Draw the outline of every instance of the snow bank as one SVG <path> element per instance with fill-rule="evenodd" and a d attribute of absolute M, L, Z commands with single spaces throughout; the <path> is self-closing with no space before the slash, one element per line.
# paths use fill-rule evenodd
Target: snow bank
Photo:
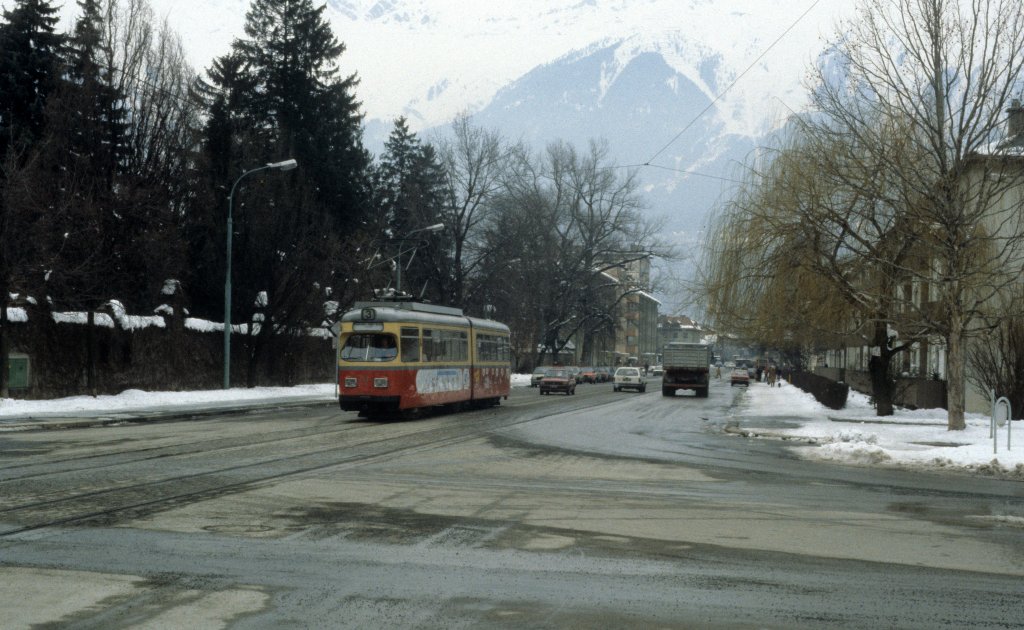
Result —
<path fill-rule="evenodd" d="M 745 431 L 762 436 L 800 438 L 801 443 L 816 446 L 793 448 L 795 453 L 805 458 L 857 465 L 879 465 L 902 468 L 955 470 L 1024 479 L 1024 422 L 1013 422 L 1013 449 L 1006 449 L 1007 426 L 999 429 L 997 453 L 993 453 L 989 418 L 979 414 L 966 414 L 964 431 L 947 431 L 947 413 L 945 409 L 897 410 L 893 416 L 878 417 L 867 396 L 851 390 L 846 408 L 835 412 L 817 403 L 812 396 L 791 385 L 772 388 L 762 383 L 753 383 L 736 407 L 734 414 L 743 425 Z M 759 430 L 757 420 L 785 416 L 800 424 L 799 428 L 787 429 L 770 428 Z"/>

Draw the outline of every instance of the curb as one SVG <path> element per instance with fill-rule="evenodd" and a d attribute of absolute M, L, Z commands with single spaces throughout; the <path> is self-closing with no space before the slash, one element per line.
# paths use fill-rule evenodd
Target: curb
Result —
<path fill-rule="evenodd" d="M 902 426 L 928 426 L 943 427 L 947 424 L 940 422 L 932 422 L 926 421 L 914 422 L 910 421 L 906 422 L 901 422 L 886 420 L 878 420 L 871 418 L 845 418 L 833 416 L 827 416 L 828 420 L 832 422 L 842 423 L 859 424 L 893 425 Z"/>
<path fill-rule="evenodd" d="M 820 439 L 815 437 L 797 436 L 786 435 L 754 428 L 742 428 L 737 425 L 728 425 L 724 427 L 723 431 L 727 434 L 748 438 L 771 439 L 782 441 L 803 443 L 811 445 L 820 445 Z"/>

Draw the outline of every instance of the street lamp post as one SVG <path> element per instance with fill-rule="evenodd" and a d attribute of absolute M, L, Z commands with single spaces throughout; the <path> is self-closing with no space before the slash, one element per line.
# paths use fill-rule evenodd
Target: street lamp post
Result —
<path fill-rule="evenodd" d="M 226 266 L 224 312 L 224 353 L 223 376 L 223 389 L 230 389 L 230 355 L 231 313 L 232 240 L 233 226 L 233 200 L 235 192 L 240 183 L 246 176 L 260 171 L 269 170 L 287 171 L 297 167 L 297 162 L 294 158 L 272 163 L 243 172 L 235 181 L 231 189 L 228 200 L 227 230 L 226 243 Z"/>
<path fill-rule="evenodd" d="M 422 232 L 437 232 L 444 229 L 444 223 L 438 223 L 433 225 L 413 230 L 406 234 L 406 236 L 398 241 L 406 241 L 414 234 Z M 401 292 L 401 258 L 402 252 L 400 247 L 396 258 L 396 283 L 395 292 L 396 298 Z"/>

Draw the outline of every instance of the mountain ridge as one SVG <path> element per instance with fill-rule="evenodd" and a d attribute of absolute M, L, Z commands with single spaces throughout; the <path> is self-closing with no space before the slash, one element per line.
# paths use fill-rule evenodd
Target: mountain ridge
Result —
<path fill-rule="evenodd" d="M 458 113 L 483 109 L 500 89 L 539 66 L 611 41 L 630 40 L 660 47 L 670 63 L 691 77 L 702 75 L 711 91 L 719 94 L 784 32 L 783 40 L 716 104 L 736 132 L 757 136 L 778 123 L 759 114 L 759 105 L 772 96 L 784 99 L 788 107 L 799 111 L 807 100 L 800 85 L 801 70 L 823 47 L 821 33 L 831 30 L 831 20 L 849 9 L 849 0 L 819 0 L 801 20 L 803 8 L 740 0 L 519 0 L 515 3 L 459 0 L 328 0 L 325 15 L 347 49 L 341 60 L 342 74 L 356 73 L 362 80 L 356 94 L 363 103 L 368 119 L 392 120 L 406 114 L 414 131 L 443 124 Z M 197 70 L 208 68 L 215 57 L 228 53 L 232 39 L 241 35 L 249 0 L 213 0 L 190 4 L 184 12 L 178 0 L 150 0 L 157 17 L 179 32 Z M 62 12 L 66 25 L 77 12 L 75 3 L 65 3 Z M 710 77 L 700 64 L 714 56 L 717 76 Z M 684 42 L 684 48 L 672 53 L 673 42 Z"/>

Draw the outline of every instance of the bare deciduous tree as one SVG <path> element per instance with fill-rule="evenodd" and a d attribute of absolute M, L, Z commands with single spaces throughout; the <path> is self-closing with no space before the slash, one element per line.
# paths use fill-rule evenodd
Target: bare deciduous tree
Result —
<path fill-rule="evenodd" d="M 483 226 L 488 218 L 495 197 L 500 189 L 506 158 L 510 151 L 500 134 L 474 125 L 468 116 L 462 115 L 453 120 L 451 138 L 440 143 L 438 153 L 446 175 L 448 197 L 442 218 L 445 228 L 442 238 L 447 250 L 442 258 L 448 268 L 443 271 L 448 300 L 454 304 L 473 304 L 479 301 L 479 295 L 485 284 L 493 279 L 479 272 L 488 253 L 482 242 Z"/>
<path fill-rule="evenodd" d="M 798 142 L 780 153 L 744 205 L 754 219 L 746 233 L 788 248 L 801 264 L 825 277 L 849 306 L 851 333 L 860 330 L 872 349 L 872 374 L 876 392 L 889 383 L 888 363 L 892 356 L 931 334 L 945 338 L 950 429 L 964 429 L 966 343 L 996 326 L 1010 309 L 1012 291 L 1024 262 L 1024 194 L 1024 167 L 1017 151 L 1000 145 L 1003 115 L 1021 89 L 1024 76 L 1024 11 L 1019 2 L 1002 0 L 864 0 L 857 17 L 843 25 L 829 56 L 811 73 L 812 114 L 796 121 Z M 738 304 L 734 287 L 724 287 L 720 277 L 716 305 Z M 771 277 L 754 275 L 746 283 L 758 287 Z M 769 246 L 760 264 L 778 248 Z"/>
<path fill-rule="evenodd" d="M 503 268 L 510 277 L 499 281 L 503 292 L 516 285 L 516 295 L 506 302 L 532 333 L 521 345 L 527 352 L 539 355 L 560 352 L 575 335 L 583 341 L 582 356 L 586 357 L 594 334 L 613 331 L 619 319 L 620 306 L 628 296 L 651 288 L 637 281 L 628 281 L 624 269 L 641 260 L 672 257 L 675 253 L 658 236 L 659 226 L 644 219 L 635 175 L 609 168 L 608 147 L 604 142 L 592 142 L 584 153 L 565 143 L 552 143 L 539 158 L 522 149 L 513 152 L 508 161 L 508 168 L 488 231 L 488 263 L 497 278 Z M 513 268 L 502 256 L 516 260 Z"/>
<path fill-rule="evenodd" d="M 863 3 L 859 15 L 847 25 L 835 48 L 838 67 L 820 66 L 814 77 L 813 106 L 827 116 L 833 129 L 853 138 L 863 171 L 884 175 L 928 255 L 924 265 L 906 265 L 904 271 L 918 285 L 925 286 L 942 307 L 918 311 L 923 322 L 946 339 L 950 430 L 964 429 L 966 341 L 990 329 L 1000 315 L 992 307 L 1015 281 L 1024 259 L 1024 223 L 1020 222 L 1021 196 L 1015 192 L 1024 184 L 1024 170 L 1016 160 L 1000 156 L 996 146 L 1004 113 L 1021 90 L 1024 73 L 1024 10 L 1017 0 L 870 0 Z M 904 130 L 905 147 L 894 151 L 890 143 L 878 142 L 881 133 L 893 129 Z"/>

